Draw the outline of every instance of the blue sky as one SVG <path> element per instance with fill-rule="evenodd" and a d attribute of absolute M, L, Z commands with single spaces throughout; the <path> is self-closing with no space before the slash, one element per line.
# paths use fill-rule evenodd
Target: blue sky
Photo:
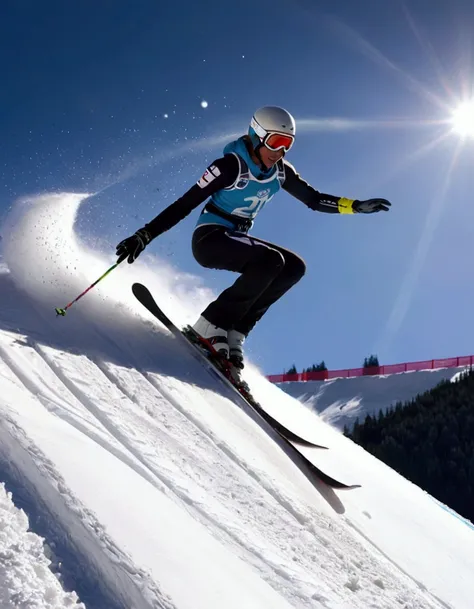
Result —
<path fill-rule="evenodd" d="M 163 3 L 143 0 L 81 3 L 6 1 L 0 9 L 0 58 L 2 74 L 0 97 L 0 218 L 19 195 L 48 191 L 100 192 L 81 208 L 77 229 L 83 237 L 113 246 L 188 189 L 200 176 L 208 162 L 219 156 L 227 136 L 245 131 L 254 109 L 265 104 L 282 105 L 294 114 L 298 127 L 297 142 L 287 158 L 310 183 L 321 191 L 353 198 L 386 197 L 393 202 L 391 213 L 343 217 L 315 213 L 282 192 L 262 211 L 252 232 L 293 249 L 305 258 L 309 269 L 303 280 L 266 314 L 248 341 L 253 360 L 268 373 L 277 373 L 294 363 L 300 368 L 323 359 L 330 368 L 357 367 L 368 354 L 376 352 L 382 364 L 473 353 L 471 334 L 473 285 L 471 274 L 474 228 L 473 141 L 451 134 L 447 119 L 459 101 L 472 95 L 474 4 L 466 1 L 423 0 L 382 2 L 374 0 L 324 2 L 315 0 Z M 200 268 L 191 255 L 190 238 L 198 211 L 152 244 L 151 250 L 186 272 L 197 274 L 216 291 L 228 286 L 234 275 Z"/>

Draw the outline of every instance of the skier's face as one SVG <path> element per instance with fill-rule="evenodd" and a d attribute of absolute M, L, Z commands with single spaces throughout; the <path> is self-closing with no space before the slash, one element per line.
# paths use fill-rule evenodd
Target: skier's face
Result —
<path fill-rule="evenodd" d="M 260 153 L 261 159 L 265 166 L 269 168 L 279 161 L 284 155 L 284 150 L 273 151 L 268 149 L 264 146 L 260 146 Z"/>

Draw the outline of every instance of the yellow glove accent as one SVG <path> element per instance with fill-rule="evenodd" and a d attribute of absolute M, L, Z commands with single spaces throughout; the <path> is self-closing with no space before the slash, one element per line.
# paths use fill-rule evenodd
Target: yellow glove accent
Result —
<path fill-rule="evenodd" d="M 340 214 L 354 214 L 353 207 L 354 200 L 349 199 L 341 197 L 338 201 L 338 210 Z"/>

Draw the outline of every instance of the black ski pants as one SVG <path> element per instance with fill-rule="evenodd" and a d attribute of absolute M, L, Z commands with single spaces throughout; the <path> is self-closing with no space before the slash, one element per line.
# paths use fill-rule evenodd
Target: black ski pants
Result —
<path fill-rule="evenodd" d="M 198 263 L 207 268 L 226 270 L 241 273 L 232 286 L 222 292 L 219 297 L 206 308 L 202 314 L 209 322 L 225 330 L 234 329 L 246 335 L 262 317 L 271 305 L 275 302 L 303 277 L 306 269 L 304 260 L 291 251 L 258 238 L 216 225 L 209 225 L 196 228 L 192 241 L 193 254 Z"/>

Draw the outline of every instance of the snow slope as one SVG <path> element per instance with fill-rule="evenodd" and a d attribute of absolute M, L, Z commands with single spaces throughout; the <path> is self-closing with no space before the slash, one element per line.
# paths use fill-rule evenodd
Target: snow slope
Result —
<path fill-rule="evenodd" d="M 211 296 L 198 282 L 151 258 L 119 268 L 61 318 L 55 319 L 54 306 L 63 306 L 114 262 L 78 239 L 73 230 L 74 218 L 83 197 L 75 195 L 46 195 L 18 203 L 2 231 L 5 262 L 0 275 L 0 479 L 30 519 L 32 547 L 43 570 L 29 580 L 20 603 L 13 560 L 0 571 L 3 607 L 67 607 L 147 609 L 269 608 L 396 609 L 467 608 L 471 605 L 474 546 L 474 527 L 369 455 L 250 367 L 246 374 L 254 393 L 267 409 L 294 430 L 329 446 L 330 450 L 306 449 L 306 455 L 328 472 L 363 485 L 361 489 L 336 493 L 320 482 L 308 480 L 303 467 L 290 458 L 276 436 L 178 344 L 130 296 L 130 284 L 137 279 L 149 285 L 169 314 L 180 323 L 192 320 Z M 0 516 L 0 557 L 7 543 L 20 553 L 26 519 L 14 516 L 7 527 Z M 54 549 L 53 571 L 61 574 L 58 581 L 44 571 L 50 547 Z M 0 494 L 0 505 L 17 515 L 16 509 Z M 49 544 L 42 550 L 37 535 Z"/>
<path fill-rule="evenodd" d="M 323 381 L 289 382 L 277 384 L 281 389 L 289 395 L 297 399 L 310 409 L 320 415 L 321 419 L 342 430 L 346 424 L 350 429 L 358 417 L 361 423 L 367 414 L 377 415 L 380 409 L 384 411 L 398 402 L 408 401 L 434 387 L 442 381 L 454 379 L 464 368 L 450 368 L 446 369 L 415 371 L 390 375 L 368 376 L 349 378 L 340 378 Z"/>

